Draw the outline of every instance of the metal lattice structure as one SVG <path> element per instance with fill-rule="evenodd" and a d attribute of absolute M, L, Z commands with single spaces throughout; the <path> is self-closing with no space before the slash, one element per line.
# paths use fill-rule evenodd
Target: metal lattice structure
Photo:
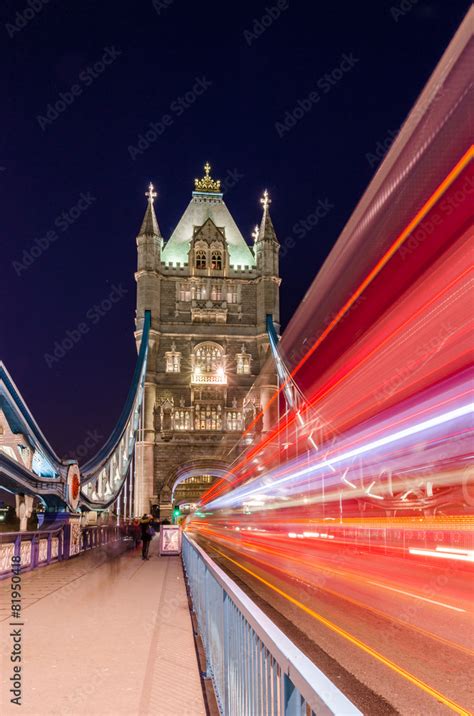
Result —
<path fill-rule="evenodd" d="M 117 515 L 125 507 L 129 517 L 133 514 L 133 464 L 136 444 L 140 435 L 144 387 L 148 350 L 148 342 L 151 319 L 147 310 L 144 320 L 142 337 L 132 382 L 123 410 L 111 435 L 95 456 L 81 467 L 73 460 L 62 460 L 53 449 L 36 422 L 21 394 L 3 363 L 0 363 L 0 410 L 4 417 L 0 439 L 0 476 L 2 488 L 11 493 L 38 497 L 49 511 L 57 510 L 75 512 L 82 508 L 86 510 L 105 510 L 117 503 Z"/>

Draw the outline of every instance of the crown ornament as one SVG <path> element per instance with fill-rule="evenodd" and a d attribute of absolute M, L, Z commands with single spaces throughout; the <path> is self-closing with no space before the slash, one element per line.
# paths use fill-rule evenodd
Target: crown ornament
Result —
<path fill-rule="evenodd" d="M 199 192 L 212 193 L 220 193 L 221 191 L 220 187 L 221 181 L 219 180 L 213 180 L 210 174 L 211 166 L 207 161 L 204 166 L 204 170 L 205 174 L 201 179 L 195 179 L 195 191 Z"/>

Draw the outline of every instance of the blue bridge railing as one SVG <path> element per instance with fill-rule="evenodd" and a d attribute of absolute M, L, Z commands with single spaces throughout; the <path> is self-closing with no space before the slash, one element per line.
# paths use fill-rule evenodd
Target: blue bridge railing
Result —
<path fill-rule="evenodd" d="M 183 540 L 182 557 L 207 661 L 207 676 L 212 679 L 220 713 L 225 716 L 264 714 L 270 716 L 317 716 L 334 714 L 348 716 L 361 716 L 361 712 L 344 695 L 210 558 L 186 533 Z"/>

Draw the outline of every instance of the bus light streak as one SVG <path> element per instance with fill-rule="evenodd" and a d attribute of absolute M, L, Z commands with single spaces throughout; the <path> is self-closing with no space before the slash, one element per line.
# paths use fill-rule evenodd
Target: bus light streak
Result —
<path fill-rule="evenodd" d="M 271 346 L 265 376 L 272 376 L 253 408 L 243 439 L 229 456 L 226 480 L 218 479 L 202 497 L 198 510 L 188 519 L 185 529 L 261 585 L 262 593 L 271 605 L 275 593 L 299 609 L 290 611 L 296 628 L 306 628 L 302 612 L 360 649 L 361 666 L 355 663 L 353 673 L 377 691 L 381 683 L 371 676 L 371 658 L 459 715 L 474 712 L 474 701 L 468 676 L 473 647 L 471 582 L 474 578 L 474 314 L 472 310 L 474 280 L 472 203 L 474 180 L 471 98 L 474 47 L 466 32 L 445 62 L 436 101 L 417 108 L 416 120 L 403 126 L 403 141 L 393 143 L 389 161 L 383 163 L 279 342 L 269 327 Z M 267 578 L 247 566 L 263 571 Z"/>

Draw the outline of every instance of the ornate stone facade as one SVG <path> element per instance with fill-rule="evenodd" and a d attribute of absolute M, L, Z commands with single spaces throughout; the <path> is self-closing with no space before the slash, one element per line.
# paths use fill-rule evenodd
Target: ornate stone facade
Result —
<path fill-rule="evenodd" d="M 145 309 L 152 311 L 142 435 L 137 448 L 135 494 L 135 513 L 148 512 L 153 504 L 160 504 L 162 516 L 170 510 L 173 486 L 184 465 L 189 465 L 193 475 L 181 488 L 181 497 L 193 499 L 213 480 L 213 464 L 229 465 L 233 449 L 245 428 L 277 388 L 273 368 L 266 368 L 269 344 L 266 331 L 266 315 L 271 314 L 277 327 L 279 323 L 279 296 L 278 243 L 270 216 L 268 193 L 262 199 L 263 217 L 254 234 L 253 247 L 247 244 L 224 202 L 219 183 L 210 178 L 210 166 L 206 165 L 204 178 L 197 181 L 190 203 L 168 241 L 162 237 L 154 209 L 155 192 L 150 184 L 146 212 L 137 240 L 138 247 L 136 339 L 140 344 Z M 267 411 L 260 429 L 269 429 L 271 416 Z M 253 385 L 258 375 L 258 389 Z"/>

